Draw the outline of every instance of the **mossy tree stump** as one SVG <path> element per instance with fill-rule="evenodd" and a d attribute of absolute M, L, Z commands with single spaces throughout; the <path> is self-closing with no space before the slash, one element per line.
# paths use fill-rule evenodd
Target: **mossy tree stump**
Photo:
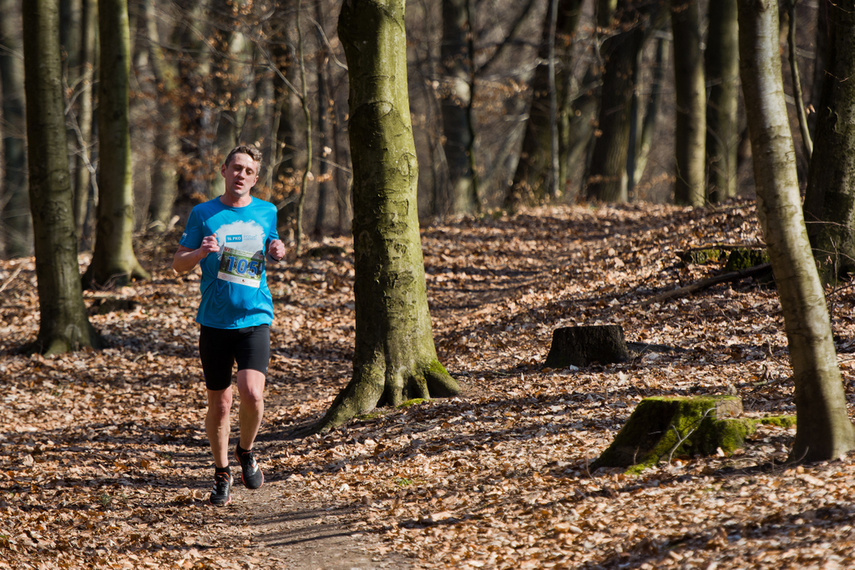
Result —
<path fill-rule="evenodd" d="M 591 325 L 559 328 L 553 331 L 553 337 L 551 347 L 544 366 L 551 368 L 563 368 L 569 366 L 584 367 L 594 362 L 605 364 L 623 362 L 629 359 L 629 353 L 622 328 L 618 325 Z"/>
<path fill-rule="evenodd" d="M 682 455 L 713 455 L 720 449 L 725 452 L 731 452 L 743 446 L 746 437 L 754 431 L 756 425 L 751 421 L 736 418 L 742 413 L 741 399 L 737 396 L 716 395 L 692 397 L 661 397 L 645 398 L 637 407 L 609 447 L 591 465 L 592 470 L 601 467 L 626 467 L 630 471 L 638 472 L 663 460 Z"/>

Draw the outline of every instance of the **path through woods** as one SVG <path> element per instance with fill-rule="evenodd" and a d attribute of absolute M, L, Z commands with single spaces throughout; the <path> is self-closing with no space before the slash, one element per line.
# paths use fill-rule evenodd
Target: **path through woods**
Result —
<path fill-rule="evenodd" d="M 32 258 L 0 263 L 0 398 L 0 568 L 665 568 L 843 568 L 855 566 L 855 457 L 801 467 L 781 466 L 794 431 L 764 426 L 738 454 L 705 458 L 680 457 L 633 477 L 610 469 L 588 470 L 643 396 L 737 392 L 749 416 L 794 413 L 786 340 L 775 290 L 750 278 L 658 303 L 646 303 L 651 297 L 722 271 L 719 264 L 684 266 L 676 253 L 708 243 L 760 243 L 753 204 L 736 202 L 711 211 L 649 205 L 593 208 L 578 206 L 532 210 L 510 217 L 458 220 L 424 228 L 423 242 L 436 343 L 441 360 L 466 389 L 462 396 L 382 411 L 320 438 L 288 439 L 289 431 L 320 416 L 349 377 L 353 343 L 352 248 L 348 239 L 328 241 L 346 253 L 304 258 L 270 270 L 277 311 L 265 422 L 258 448 L 268 483 L 255 493 L 236 484 L 233 505 L 219 510 L 206 505 L 212 470 L 202 421 L 204 410 L 193 320 L 198 298 L 198 277 L 176 277 L 169 268 L 178 235 L 141 242 L 140 257 L 155 279 L 119 290 L 86 293 L 94 325 L 109 339 L 110 349 L 46 358 L 14 354 L 14 348 L 36 337 L 39 316 Z M 579 369 L 543 369 L 553 330 L 559 326 L 621 324 L 628 341 L 653 345 L 628 363 Z M 852 286 L 827 292 L 849 404 L 855 404 L 855 328 Z"/>

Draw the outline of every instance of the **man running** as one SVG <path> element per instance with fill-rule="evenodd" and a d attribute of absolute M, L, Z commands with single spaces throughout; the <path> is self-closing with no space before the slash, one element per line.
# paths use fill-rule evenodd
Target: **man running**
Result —
<path fill-rule="evenodd" d="M 240 145 L 230 152 L 220 170 L 226 182 L 223 195 L 193 207 L 173 260 L 173 268 L 180 273 L 192 270 L 198 263 L 201 267 L 201 300 L 196 319 L 200 325 L 199 350 L 207 391 L 208 406 L 205 425 L 215 465 L 214 485 L 209 502 L 217 506 L 227 505 L 231 499 L 230 492 L 233 481 L 229 466 L 230 411 L 232 402 L 232 369 L 237 362 L 237 386 L 240 397 L 239 414 L 240 437 L 234 453 L 241 466 L 243 484 L 250 489 L 260 488 L 265 479 L 252 450 L 261 423 L 264 407 L 263 394 L 270 353 L 270 326 L 273 320 L 273 304 L 266 278 L 266 260 L 280 261 L 287 251 L 276 229 L 277 211 L 275 205 L 250 195 L 258 179 L 261 154 L 255 147 Z"/>

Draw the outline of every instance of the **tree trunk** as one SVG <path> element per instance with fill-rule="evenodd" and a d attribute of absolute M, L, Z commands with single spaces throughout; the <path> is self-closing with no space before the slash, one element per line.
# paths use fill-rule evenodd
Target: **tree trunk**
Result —
<path fill-rule="evenodd" d="M 31 254 L 32 230 L 27 191 L 26 128 L 24 82 L 24 67 L 21 53 L 19 21 L 14 16 L 16 3 L 12 0 L 0 0 L 0 13 L 5 14 L 0 20 L 0 96 L 2 100 L 2 117 L 3 175 L 2 188 L 4 193 L 0 198 L 0 221 L 3 227 L 3 235 L 0 239 L 6 257 L 23 257 Z"/>
<path fill-rule="evenodd" d="M 317 427 L 321 432 L 342 424 L 358 414 L 367 412 L 379 405 L 397 405 L 409 399 L 448 396 L 459 393 L 459 387 L 439 362 L 433 341 L 419 231 L 416 197 L 418 172 L 408 99 L 404 15 L 404 0 L 345 0 L 337 26 L 349 68 L 350 139 L 353 159 L 354 189 L 355 308 L 356 328 L 352 380 L 337 397 Z"/>
<path fill-rule="evenodd" d="M 703 206 L 705 202 L 705 178 L 706 96 L 704 80 L 698 0 L 671 0 L 671 17 L 673 37 L 676 103 L 675 151 L 676 163 L 675 203 L 683 205 Z"/>
<path fill-rule="evenodd" d="M 95 246 L 92 260 L 83 280 L 88 286 L 122 285 L 136 278 L 149 279 L 149 274 L 139 264 L 133 250 L 134 221 L 128 102 L 130 56 L 127 0 L 99 0 L 99 33 L 101 60 L 99 79 L 98 133 L 100 157 L 99 196 Z"/>
<path fill-rule="evenodd" d="M 29 0 L 23 4 L 24 51 L 26 83 L 28 152 L 30 199 L 33 220 L 40 315 L 40 325 L 35 349 L 46 354 L 56 354 L 83 347 L 98 347 L 101 341 L 89 322 L 83 300 L 78 268 L 78 254 L 72 206 L 72 194 L 69 175 L 59 45 L 59 17 L 57 0 Z"/>
<path fill-rule="evenodd" d="M 154 159 L 151 167 L 151 195 L 148 211 L 149 228 L 156 232 L 161 232 L 167 229 L 173 210 L 178 191 L 177 184 L 177 167 L 176 162 L 180 157 L 179 133 L 180 129 L 179 111 L 176 102 L 179 98 L 178 71 L 174 64 L 168 60 L 162 48 L 154 0 L 145 0 L 143 10 L 148 38 L 149 59 L 154 79 L 157 84 L 157 107 L 161 120 L 154 135 Z"/>
<path fill-rule="evenodd" d="M 312 175 L 313 161 L 313 127 L 310 106 L 308 98 L 308 89 L 304 43 L 301 21 L 302 13 L 302 0 L 297 0 L 297 8 L 295 20 L 296 24 L 297 46 L 297 57 L 300 79 L 300 90 L 299 97 L 304 121 L 305 135 L 305 167 L 302 172 L 300 189 L 297 201 L 294 221 L 295 251 L 298 256 L 302 253 L 304 234 L 303 219 L 308 188 L 309 180 Z"/>
<path fill-rule="evenodd" d="M 809 103 L 815 108 L 819 108 L 827 68 L 826 55 L 828 51 L 830 21 L 828 19 L 829 8 L 832 4 L 823 0 L 818 3 L 814 49 L 813 75 L 810 90 L 811 90 Z M 808 115 L 808 121 L 810 132 L 815 135 L 818 117 L 818 113 L 814 112 Z"/>
<path fill-rule="evenodd" d="M 512 185 L 505 199 L 504 207 L 513 211 L 524 204 L 532 205 L 542 203 L 548 195 L 549 182 L 551 174 L 550 154 L 551 144 L 551 127 L 548 68 L 549 18 L 545 17 L 538 57 L 530 88 L 532 92 L 519 161 L 516 168 Z M 582 0 L 559 0 L 555 34 L 561 37 L 561 41 L 557 41 L 556 56 L 558 67 L 555 84 L 562 92 L 557 94 L 559 123 L 563 127 L 570 120 L 572 100 L 567 94 L 570 89 L 570 82 L 565 78 L 572 74 L 571 47 L 581 13 Z M 559 163 L 566 166 L 567 152 L 566 137 L 562 136 L 559 148 Z M 565 175 L 557 174 L 560 178 L 558 186 L 563 190 L 566 180 L 566 171 L 562 169 Z"/>
<path fill-rule="evenodd" d="M 443 35 L 441 45 L 441 60 L 442 88 L 441 106 L 444 140 L 443 148 L 446 156 L 451 196 L 449 205 L 452 213 L 469 213 L 477 210 L 479 206 L 474 170 L 471 163 L 474 138 L 471 109 L 474 85 L 472 78 L 473 57 L 468 36 L 471 32 L 470 27 L 468 0 L 442 0 Z"/>
<path fill-rule="evenodd" d="M 317 63 L 316 74 L 318 107 L 317 112 L 317 124 L 318 146 L 320 157 L 318 165 L 317 184 L 317 206 L 314 224 L 314 235 L 319 237 L 323 235 L 328 203 L 332 196 L 330 189 L 332 178 L 329 167 L 330 155 L 328 135 L 330 110 L 328 76 L 328 64 L 329 56 L 328 49 L 324 40 L 323 20 L 323 11 L 319 2 L 315 8 L 315 16 L 317 23 L 316 35 L 319 47 L 316 59 Z"/>
<path fill-rule="evenodd" d="M 797 413 L 797 431 L 790 461 L 812 461 L 833 459 L 855 448 L 855 429 L 847 414 L 847 403 L 840 375 L 825 298 L 810 246 L 803 218 L 795 162 L 795 153 L 783 91 L 778 33 L 778 12 L 775 0 L 764 0 L 752 2 L 739 2 L 739 36 L 740 70 L 752 149 L 757 196 L 757 210 L 762 225 L 783 311 L 795 386 L 795 401 Z"/>
<path fill-rule="evenodd" d="M 855 75 L 855 16 L 851 10 L 829 3 L 829 19 L 830 31 L 826 61 L 828 65 L 821 102 L 818 111 L 819 118 L 815 138 L 815 147 L 810 165 L 804 209 L 815 257 L 820 265 L 823 281 L 830 282 L 855 272 L 855 83 L 852 79 Z"/>
<path fill-rule="evenodd" d="M 656 128 L 665 80 L 665 55 L 670 42 L 663 33 L 654 33 L 656 40 L 649 87 L 636 88 L 632 104 L 632 117 L 627 167 L 628 199 L 632 201 L 637 198 L 635 190 L 643 175 L 648 163 L 652 141 Z M 642 98 L 638 92 L 643 90 L 648 94 L 644 107 L 643 112 L 639 114 Z M 669 22 L 664 21 L 663 26 Z"/>
<path fill-rule="evenodd" d="M 178 59 L 178 71 L 184 97 L 180 100 L 181 140 L 181 161 L 178 176 L 178 196 L 174 207 L 182 219 L 186 218 L 193 206 L 206 197 L 214 198 L 211 192 L 212 181 L 220 177 L 212 150 L 215 133 L 212 124 L 213 109 L 209 101 L 197 95 L 209 91 L 213 73 L 208 39 L 213 35 L 210 22 L 204 17 L 212 8 L 213 0 L 183 0 L 180 4 L 176 3 L 176 25 L 173 42 L 182 53 L 193 53 L 195 57 L 186 57 Z"/>
<path fill-rule="evenodd" d="M 250 96 L 247 76 L 252 77 L 247 66 L 242 65 L 247 58 L 247 43 L 242 35 L 236 31 L 235 16 L 233 11 L 237 8 L 236 4 L 217 6 L 222 12 L 227 10 L 228 14 L 218 13 L 218 18 L 213 26 L 212 75 L 210 79 L 217 97 L 213 114 L 216 128 L 214 151 L 222 159 L 215 162 L 221 164 L 229 151 L 241 142 L 244 103 Z M 222 195 L 225 189 L 224 178 L 216 175 L 210 182 L 210 195 L 217 196 Z"/>
<path fill-rule="evenodd" d="M 93 184 L 92 137 L 94 109 L 94 81 L 97 56 L 97 0 L 83 0 L 82 5 L 80 53 L 79 58 L 80 65 L 84 66 L 80 79 L 81 83 L 75 133 L 77 140 L 78 152 L 75 158 L 74 177 L 74 214 L 80 246 L 86 249 L 92 248 L 92 220 L 96 194 Z"/>
<path fill-rule="evenodd" d="M 719 203 L 737 195 L 738 104 L 738 45 L 737 0 L 717 0 L 709 4 L 709 27 L 707 45 L 705 52 L 705 71 L 707 83 L 710 87 L 706 114 L 707 126 L 706 151 L 707 161 L 707 198 L 710 203 Z"/>
<path fill-rule="evenodd" d="M 271 155 L 271 168 L 273 172 L 273 196 L 278 208 L 277 224 L 284 239 L 292 239 L 298 194 L 294 178 L 299 166 L 296 161 L 298 144 L 297 143 L 297 125 L 295 121 L 296 77 L 297 66 L 295 63 L 294 42 L 291 32 L 293 5 L 294 0 L 277 0 L 271 22 L 271 55 L 277 71 L 277 76 L 274 82 L 275 112 L 275 154 Z M 287 236 L 282 234 L 283 230 L 289 232 Z"/>
<path fill-rule="evenodd" d="M 629 0 L 621 0 L 616 11 L 618 22 L 617 31 L 603 43 L 602 53 L 605 67 L 602 83 L 597 135 L 595 139 L 590 163 L 586 177 L 586 198 L 606 202 L 626 202 L 628 198 L 627 159 L 629 149 L 631 122 L 631 107 L 635 86 L 636 70 L 639 54 L 643 46 L 647 31 L 654 27 L 650 24 L 659 9 L 659 4 L 654 4 L 637 7 Z"/>

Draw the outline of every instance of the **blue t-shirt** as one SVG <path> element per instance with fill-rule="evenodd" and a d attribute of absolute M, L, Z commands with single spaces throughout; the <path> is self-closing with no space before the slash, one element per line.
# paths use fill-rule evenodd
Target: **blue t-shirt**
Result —
<path fill-rule="evenodd" d="M 200 288 L 202 296 L 196 319 L 201 325 L 224 329 L 233 329 L 270 324 L 273 320 L 272 296 L 267 285 L 265 265 L 265 256 L 269 240 L 279 239 L 276 227 L 277 211 L 275 206 L 269 202 L 253 197 L 249 205 L 242 207 L 229 207 L 216 198 L 193 207 L 179 245 L 192 249 L 199 248 L 204 237 L 213 235 L 217 237 L 220 249 L 217 254 L 210 254 L 200 262 L 202 273 Z"/>

